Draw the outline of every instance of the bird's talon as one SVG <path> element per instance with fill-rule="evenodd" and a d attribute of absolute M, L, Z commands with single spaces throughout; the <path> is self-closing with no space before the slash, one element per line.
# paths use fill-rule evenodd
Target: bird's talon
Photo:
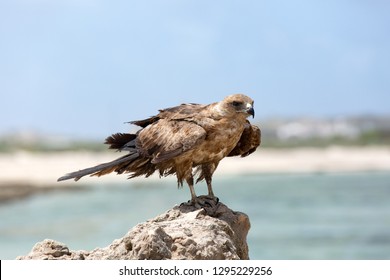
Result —
<path fill-rule="evenodd" d="M 209 196 L 211 195 L 207 196 L 207 198 L 212 200 L 213 201 L 217 204 L 219 203 L 219 198 L 213 195 L 214 196 Z"/>
<path fill-rule="evenodd" d="M 203 203 L 209 207 L 212 207 L 212 205 L 209 201 L 205 200 L 207 201 L 203 201 L 205 202 Z"/>

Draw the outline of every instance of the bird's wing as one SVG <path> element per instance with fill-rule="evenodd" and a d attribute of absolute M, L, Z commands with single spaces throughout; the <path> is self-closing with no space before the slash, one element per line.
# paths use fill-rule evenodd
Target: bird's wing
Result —
<path fill-rule="evenodd" d="M 201 112 L 205 106 L 197 104 L 182 104 L 182 105 L 162 110 L 160 112 L 157 116 L 158 120 L 151 123 L 140 131 L 139 132 L 136 142 L 137 148 L 142 152 L 140 153 L 148 157 L 152 157 L 152 163 L 159 163 L 176 157 L 200 144 L 206 138 L 206 131 L 199 125 L 192 121 L 194 116 Z"/>
<path fill-rule="evenodd" d="M 196 147 L 198 145 L 206 138 L 206 131 L 200 126 L 192 122 L 179 120 L 174 120 L 160 119 L 159 121 L 152 124 L 141 130 L 137 137 L 136 144 L 138 148 L 144 156 L 152 157 L 152 163 L 156 164 L 173 158 L 180 155 L 185 152 Z"/>
<path fill-rule="evenodd" d="M 168 108 L 159 110 L 159 114 L 146 119 L 134 121 L 130 121 L 129 123 L 139 126 L 144 128 L 156 122 L 161 119 L 180 120 L 189 120 L 192 118 L 197 116 L 199 112 L 200 112 L 207 106 L 202 104 L 190 103 L 185 103 L 187 104 L 182 104 L 178 106 Z"/>
<path fill-rule="evenodd" d="M 132 151 L 135 149 L 139 150 L 144 156 L 152 158 L 152 163 L 158 163 L 172 158 L 193 148 L 205 138 L 206 132 L 200 125 L 196 124 L 195 120 L 199 115 L 207 106 L 193 103 L 188 103 L 177 106 L 159 110 L 159 114 L 146 119 L 128 122 L 143 128 L 135 134 L 126 134 L 120 133 L 114 134 L 107 138 L 105 143 L 110 145 L 111 149 L 126 150 Z"/>
<path fill-rule="evenodd" d="M 241 135 L 240 139 L 234 148 L 228 155 L 229 157 L 234 156 L 239 156 L 243 157 L 247 156 L 255 151 L 260 144 L 261 142 L 261 132 L 260 128 L 254 125 L 251 125 L 249 121 L 248 120 L 244 130 Z"/>
<path fill-rule="evenodd" d="M 207 105 L 198 104 L 192 103 L 185 103 L 187 104 L 182 104 L 178 106 L 168 108 L 160 110 L 160 112 L 157 116 L 161 119 L 180 120 L 189 120 L 194 117 L 195 117 L 207 107 Z"/>

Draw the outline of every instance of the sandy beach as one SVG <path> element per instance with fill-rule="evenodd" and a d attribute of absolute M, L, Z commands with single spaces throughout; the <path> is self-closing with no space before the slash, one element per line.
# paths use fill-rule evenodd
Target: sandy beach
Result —
<path fill-rule="evenodd" d="M 324 148 L 269 149 L 262 149 L 246 158 L 224 158 L 214 176 L 262 173 L 332 172 L 390 171 L 390 147 L 335 147 Z M 73 186 L 80 186 L 84 184 L 113 183 L 120 183 L 126 181 L 126 175 L 109 174 L 100 178 L 92 177 L 85 177 L 76 184 L 72 181 L 57 183 L 57 178 L 68 172 L 78 170 L 115 159 L 121 154 L 110 152 L 101 153 L 81 152 L 47 153 L 43 154 L 23 152 L 0 155 L 0 201 L 17 196 L 22 196 L 40 190 Z M 147 180 L 152 180 L 159 177 L 155 176 Z M 136 178 L 135 180 L 144 180 L 144 178 Z"/>
<path fill-rule="evenodd" d="M 259 149 L 256 153 L 244 158 L 234 157 L 222 159 L 215 176 L 227 174 L 268 173 L 313 172 L 383 171 L 390 170 L 390 147 L 330 147 L 328 148 L 265 149 Z M 97 164 L 110 161 L 123 154 L 113 152 L 95 153 L 89 152 L 35 153 L 19 152 L 12 154 L 0 154 L 0 182 L 16 182 L 20 183 L 27 182 L 31 184 L 46 186 L 56 184 L 57 178 L 69 172 L 93 166 Z M 98 181 L 115 182 L 124 180 L 126 175 L 109 174 L 98 179 L 85 177 L 77 183 L 94 183 Z"/>

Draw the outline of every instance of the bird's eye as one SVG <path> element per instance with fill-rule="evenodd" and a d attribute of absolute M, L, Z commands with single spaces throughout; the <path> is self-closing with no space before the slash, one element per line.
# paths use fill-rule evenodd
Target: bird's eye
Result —
<path fill-rule="evenodd" d="M 237 101 L 233 101 L 232 104 L 234 107 L 237 107 L 242 105 L 244 103 Z"/>

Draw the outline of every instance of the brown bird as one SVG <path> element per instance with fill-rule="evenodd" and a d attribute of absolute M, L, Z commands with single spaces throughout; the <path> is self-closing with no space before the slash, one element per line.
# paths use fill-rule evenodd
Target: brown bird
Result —
<path fill-rule="evenodd" d="M 128 152 L 127 154 L 113 161 L 70 173 L 58 179 L 60 181 L 71 179 L 77 180 L 86 175 L 99 176 L 114 172 L 120 174 L 129 172 L 131 178 L 143 175 L 147 178 L 157 170 L 160 176 L 176 174 L 179 186 L 183 186 L 183 181 L 187 181 L 191 194 L 191 204 L 197 204 L 198 200 L 194 188 L 194 175 L 198 175 L 196 183 L 205 179 L 208 187 L 208 197 L 215 198 L 212 188 L 212 176 L 219 163 L 224 157 L 237 156 L 244 157 L 254 152 L 261 142 L 261 133 L 258 127 L 250 124 L 246 117 L 254 116 L 253 100 L 249 97 L 242 94 L 236 94 L 225 97 L 221 102 L 204 105 L 191 103 L 160 110 L 158 115 L 142 120 L 129 122 L 142 128 L 134 134 L 124 133 L 117 133 L 106 138 L 105 142 L 110 148 Z"/>

